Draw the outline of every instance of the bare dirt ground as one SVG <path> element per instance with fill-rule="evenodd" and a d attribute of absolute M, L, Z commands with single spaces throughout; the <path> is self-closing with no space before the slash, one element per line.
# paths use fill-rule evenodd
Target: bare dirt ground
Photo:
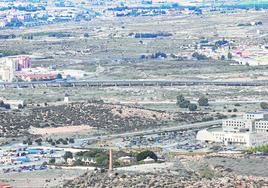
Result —
<path fill-rule="evenodd" d="M 44 135 L 59 134 L 57 135 L 72 133 L 83 133 L 92 131 L 93 128 L 89 126 L 85 125 L 81 125 L 79 126 L 71 126 L 57 127 L 55 128 L 51 127 L 47 128 L 40 128 L 32 127 L 29 129 L 29 133 L 31 134 L 40 135 Z"/>

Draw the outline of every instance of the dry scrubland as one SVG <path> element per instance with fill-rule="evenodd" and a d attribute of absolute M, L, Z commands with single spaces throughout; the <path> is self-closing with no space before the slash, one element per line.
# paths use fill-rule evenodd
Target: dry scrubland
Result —
<path fill-rule="evenodd" d="M 21 50 L 38 57 L 33 60 L 33 66 L 47 66 L 54 64 L 63 69 L 84 70 L 84 79 L 199 79 L 222 80 L 251 80 L 268 78 L 267 66 L 250 67 L 246 66 L 232 66 L 229 61 L 177 61 L 169 58 L 162 60 L 140 59 L 140 54 L 150 54 L 160 51 L 169 54 L 192 53 L 195 49 L 180 49 L 184 45 L 193 45 L 203 36 L 210 41 L 219 40 L 223 38 L 236 41 L 237 44 L 246 45 L 259 45 L 267 43 L 267 36 L 257 36 L 255 27 L 238 27 L 238 23 L 247 23 L 253 21 L 262 21 L 263 25 L 259 29 L 265 34 L 268 30 L 268 23 L 267 12 L 260 11 L 256 12 L 248 11 L 233 12 L 224 14 L 214 13 L 203 15 L 188 15 L 144 17 L 105 18 L 99 17 L 89 22 L 73 23 L 67 23 L 15 30 L 0 31 L 0 33 L 13 33 L 18 36 L 26 34 L 43 33 L 32 40 L 23 40 L 19 37 L 15 39 L 1 41 L 0 49 Z M 257 102 L 266 100 L 267 87 L 225 87 L 203 86 L 193 86 L 185 87 L 118 88 L 64 88 L 10 89 L 0 90 L 0 95 L 10 99 L 24 99 L 28 103 L 38 103 L 53 102 L 63 99 L 65 93 L 71 94 L 71 101 L 79 101 L 95 99 L 100 99 L 108 102 L 145 103 L 154 103 L 149 108 L 158 109 L 164 109 L 156 103 L 166 102 L 167 109 L 173 111 L 178 109 L 174 104 L 177 94 L 181 93 L 195 102 L 200 96 L 207 95 L 211 101 L 227 101 L 232 100 Z M 173 36 L 153 39 L 130 38 L 129 33 L 168 32 Z M 60 32 L 69 32 L 73 36 L 69 38 L 58 38 L 48 37 L 45 32 Z M 221 103 L 212 108 L 211 112 L 225 110 L 219 107 Z M 257 110 L 259 105 L 250 105 L 245 108 Z M 83 37 L 85 33 L 89 34 L 88 38 Z M 142 106 L 149 107 L 146 104 Z"/>
<path fill-rule="evenodd" d="M 263 21 L 263 26 L 259 29 L 264 33 L 268 31 L 268 25 L 267 12 L 256 12 L 245 11 L 237 13 L 228 13 L 224 14 L 214 13 L 207 15 L 191 15 L 147 17 L 130 17 L 117 19 L 111 18 L 97 18 L 89 22 L 61 24 L 16 30 L 0 31 L 0 33 L 13 33 L 19 36 L 25 34 L 43 32 L 68 32 L 73 36 L 69 38 L 54 38 L 43 35 L 35 37 L 34 40 L 21 40 L 20 37 L 16 39 L 1 41 L 0 49 L 17 50 L 26 52 L 43 58 L 34 59 L 34 66 L 46 66 L 53 64 L 66 68 L 83 70 L 87 72 L 84 78 L 93 79 L 198 79 L 230 80 L 234 79 L 238 80 L 249 79 L 266 79 L 268 75 L 266 70 L 268 66 L 257 67 L 235 66 L 229 66 L 230 62 L 222 61 L 207 61 L 203 62 L 185 61 L 175 61 L 171 59 L 161 60 L 143 60 L 139 59 L 141 54 L 151 54 L 160 51 L 169 54 L 192 53 L 195 49 L 180 49 L 184 45 L 193 45 L 202 37 L 208 38 L 209 41 L 219 40 L 223 38 L 236 41 L 237 44 L 246 45 L 259 45 L 267 43 L 267 39 L 265 35 L 261 36 L 257 36 L 255 27 L 242 27 L 236 26 L 240 23 L 247 23 L 253 21 Z M 149 39 L 130 38 L 128 34 L 139 32 L 145 33 L 168 32 L 174 36 L 161 38 Z M 86 33 L 90 34 L 88 38 L 82 37 Z M 101 71 L 97 68 L 101 65 Z"/>
<path fill-rule="evenodd" d="M 29 134 L 28 130 L 31 128 L 30 132 L 34 131 L 32 127 L 43 128 L 45 129 L 39 133 L 49 132 L 51 127 L 62 127 L 87 125 L 88 127 L 106 131 L 111 133 L 116 132 L 123 132 L 146 129 L 169 125 L 171 123 L 188 123 L 202 121 L 209 118 L 211 115 L 204 113 L 179 113 L 181 112 L 172 113 L 156 110 L 148 110 L 130 106 L 109 104 L 92 102 L 86 102 L 84 103 L 74 103 L 55 106 L 39 107 L 31 108 L 26 111 L 0 112 L 1 123 L 0 130 L 1 136 L 6 137 L 11 137 L 24 136 Z"/>
<path fill-rule="evenodd" d="M 81 87 L 57 88 L 15 89 L 4 89 L 0 90 L 0 95 L 5 98 L 18 100 L 23 99 L 28 104 L 38 104 L 42 105 L 46 102 L 53 104 L 58 101 L 63 101 L 64 96 L 66 93 L 71 96 L 69 97 L 70 101 L 84 101 L 93 99 L 116 103 L 119 102 L 127 102 L 131 103 L 148 102 L 175 102 L 178 95 L 182 93 L 185 97 L 196 101 L 200 97 L 206 95 L 212 101 L 234 101 L 238 100 L 245 101 L 259 101 L 266 100 L 266 96 L 268 93 L 267 87 L 243 87 L 199 86 L 174 86 L 172 87 L 112 87 L 108 88 L 92 87 Z"/>
<path fill-rule="evenodd" d="M 259 103 L 267 100 L 268 90 L 264 87 L 224 87 L 202 86 L 194 86 L 190 87 L 150 87 L 128 88 L 124 87 L 102 88 L 50 88 L 28 89 L 6 89 L 0 91 L 1 96 L 11 99 L 24 99 L 29 106 L 24 110 L 0 111 L 1 123 L 1 135 L 9 136 L 28 135 L 27 130 L 31 127 L 45 127 L 81 125 L 85 125 L 95 128 L 101 128 L 107 131 L 125 131 L 160 126 L 165 126 L 171 124 L 177 124 L 188 121 L 192 115 L 187 109 L 180 109 L 176 103 L 176 97 L 182 93 L 185 97 L 193 102 L 197 101 L 199 97 L 204 96 L 208 97 L 210 105 L 209 107 L 198 107 L 198 113 L 210 113 L 206 115 L 195 114 L 192 121 L 199 121 L 206 117 L 218 115 L 217 113 L 223 114 L 228 116 L 237 115 L 237 116 L 246 111 L 255 111 L 260 109 Z M 93 99 L 102 100 L 109 103 L 115 103 L 110 105 L 97 107 L 86 102 Z M 78 103 L 77 105 L 65 104 L 62 102 L 65 92 L 70 95 L 70 100 Z M 124 105 L 136 106 L 130 108 Z M 91 114 L 97 118 L 92 119 Z M 129 118 L 130 114 L 136 115 Z M 45 108 L 45 102 L 49 105 Z M 237 108 L 237 112 L 233 111 Z"/>
<path fill-rule="evenodd" d="M 233 158 L 211 157 L 188 157 L 184 158 L 181 158 L 172 163 L 161 165 L 163 164 L 146 164 L 136 168 L 126 167 L 124 170 L 118 169 L 111 173 L 104 171 L 96 170 L 92 172 L 88 172 L 76 179 L 67 182 L 62 186 L 58 187 L 80 187 L 127 187 L 171 187 L 169 188 L 178 187 L 189 187 L 193 188 L 200 187 L 207 187 L 211 188 L 220 187 L 228 188 L 233 187 L 267 187 L 268 185 L 267 172 L 262 171 L 264 170 L 263 164 L 268 161 L 265 159 L 246 159 L 242 157 L 237 159 Z M 246 166 L 239 165 L 238 161 L 242 162 Z M 148 172 L 143 170 L 148 169 Z M 167 166 L 164 168 L 160 167 Z"/>
<path fill-rule="evenodd" d="M 31 104 L 43 106 L 47 103 L 52 106 L 55 105 L 61 105 L 65 94 L 67 93 L 70 95 L 69 99 L 73 102 L 83 102 L 94 99 L 99 100 L 103 100 L 109 103 L 118 103 L 134 105 L 150 109 L 161 110 L 171 112 L 185 111 L 185 109 L 179 109 L 176 104 L 176 98 L 179 94 L 183 94 L 188 99 L 196 103 L 199 97 L 204 96 L 208 97 L 210 105 L 210 107 L 205 109 L 200 107 L 198 110 L 205 110 L 205 112 L 216 113 L 228 112 L 228 109 L 238 108 L 238 112 L 260 110 L 260 101 L 267 101 L 268 92 L 267 87 L 230 87 L 198 86 L 181 86 L 179 87 L 119 87 L 101 88 L 95 87 L 57 88 L 17 89 L 10 89 L 0 90 L 0 95 L 8 99 L 23 99 L 30 107 Z M 241 104 L 241 106 L 233 106 L 237 103 Z"/>
<path fill-rule="evenodd" d="M 199 79 L 222 80 L 251 80 L 268 78 L 267 66 L 250 67 L 246 66 L 232 66 L 229 61 L 176 61 L 170 58 L 162 60 L 140 59 L 140 54 L 150 54 L 160 51 L 169 54 L 192 53 L 195 49 L 181 49 L 183 45 L 193 45 L 203 37 L 208 38 L 209 41 L 219 40 L 223 38 L 236 41 L 237 44 L 246 45 L 259 45 L 267 43 L 267 36 L 257 36 L 255 27 L 236 26 L 240 23 L 247 23 L 251 21 L 262 21 L 263 25 L 259 29 L 266 34 L 268 30 L 268 23 L 267 12 L 261 12 L 243 11 L 223 14 L 215 13 L 204 15 L 188 15 L 145 17 L 107 18 L 97 18 L 89 22 L 75 23 L 67 23 L 15 30 L 0 31 L 0 33 L 13 33 L 18 36 L 31 33 L 62 32 L 69 32 L 73 37 L 65 38 L 57 38 L 49 37 L 45 34 L 37 36 L 32 40 L 23 40 L 19 37 L 11 40 L 1 40 L 0 49 L 21 50 L 38 57 L 33 59 L 33 66 L 48 66 L 54 63 L 60 69 L 84 70 L 84 79 Z M 71 94 L 70 99 L 74 101 L 93 99 L 102 99 L 108 102 L 127 102 L 131 103 L 148 102 L 174 102 L 177 95 L 181 93 L 195 101 L 202 95 L 208 95 L 211 100 L 220 101 L 236 100 L 249 101 L 266 101 L 267 87 L 225 87 L 203 86 L 192 86 L 194 87 L 134 88 L 64 88 L 10 89 L 0 90 L 0 96 L 12 99 L 24 99 L 29 103 L 37 103 L 54 102 L 58 100 L 62 100 L 65 93 Z M 173 36 L 153 39 L 130 38 L 129 33 L 168 32 Z M 173 106 L 167 105 L 169 109 L 177 109 Z M 85 33 L 89 34 L 88 38 L 83 37 Z M 257 105 L 252 109 L 258 109 Z"/>

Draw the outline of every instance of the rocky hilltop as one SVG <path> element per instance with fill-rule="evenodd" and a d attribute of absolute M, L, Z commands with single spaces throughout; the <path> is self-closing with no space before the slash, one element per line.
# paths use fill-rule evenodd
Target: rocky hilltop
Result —
<path fill-rule="evenodd" d="M 94 170 L 96 171 L 86 173 L 80 177 L 71 181 L 66 182 L 62 187 L 67 188 L 101 188 L 116 187 L 121 188 L 126 187 L 151 188 L 159 188 L 163 187 L 172 188 L 181 188 L 185 187 L 190 188 L 200 188 L 204 187 L 209 188 L 215 188 L 220 187 L 224 188 L 247 187 L 268 187 L 268 181 L 261 178 L 253 178 L 242 176 L 232 176 L 231 174 L 224 176 L 219 176 L 211 178 L 203 177 L 193 174 L 189 177 L 177 175 L 171 172 L 157 173 L 143 173 L 120 171 L 115 171 L 111 173 L 107 171 L 103 170 Z"/>

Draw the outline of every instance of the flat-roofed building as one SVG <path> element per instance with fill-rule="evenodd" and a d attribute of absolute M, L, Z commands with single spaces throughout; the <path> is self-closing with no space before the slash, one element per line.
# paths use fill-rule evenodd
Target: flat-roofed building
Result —
<path fill-rule="evenodd" d="M 216 142 L 221 143 L 227 145 L 233 145 L 231 144 L 239 145 L 243 145 L 247 147 L 260 146 L 268 144 L 268 134 L 266 133 L 245 131 L 237 132 L 224 131 L 220 128 L 214 128 L 210 129 L 206 129 L 202 130 L 197 133 L 196 139 L 203 142 Z"/>
<path fill-rule="evenodd" d="M 7 82 L 11 82 L 15 80 L 15 76 L 16 76 L 15 72 L 17 71 L 21 71 L 23 69 L 30 68 L 31 66 L 31 58 L 27 56 L 14 56 L 10 57 L 0 58 L 0 74 L 1 80 Z"/>
<path fill-rule="evenodd" d="M 252 120 L 264 119 L 268 119 L 268 111 L 260 111 L 258 112 L 248 112 L 243 115 L 244 120 L 245 119 Z"/>
<path fill-rule="evenodd" d="M 268 144 L 268 122 L 267 111 L 261 111 L 259 112 L 253 112 L 245 113 L 241 119 L 231 119 L 223 120 L 221 128 L 204 129 L 198 132 L 196 139 L 201 141 L 208 142 L 217 142 L 222 143 L 227 145 L 230 144 L 237 144 L 247 146 L 245 147 L 259 146 Z"/>
<path fill-rule="evenodd" d="M 255 128 L 257 132 L 267 132 L 268 134 L 268 121 L 262 120 L 258 120 L 260 121 L 255 121 Z"/>

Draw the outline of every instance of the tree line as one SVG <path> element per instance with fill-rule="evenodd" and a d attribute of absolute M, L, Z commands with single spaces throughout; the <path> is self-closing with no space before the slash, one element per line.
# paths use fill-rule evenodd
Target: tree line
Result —
<path fill-rule="evenodd" d="M 181 108 L 187 108 L 191 111 L 196 111 L 198 107 L 197 104 L 191 103 L 192 102 L 186 99 L 185 98 L 184 96 L 180 94 L 181 95 L 177 96 L 177 105 Z M 209 106 L 209 102 L 208 98 L 207 98 L 203 96 L 199 98 L 198 101 L 198 105 L 201 106 Z"/>

